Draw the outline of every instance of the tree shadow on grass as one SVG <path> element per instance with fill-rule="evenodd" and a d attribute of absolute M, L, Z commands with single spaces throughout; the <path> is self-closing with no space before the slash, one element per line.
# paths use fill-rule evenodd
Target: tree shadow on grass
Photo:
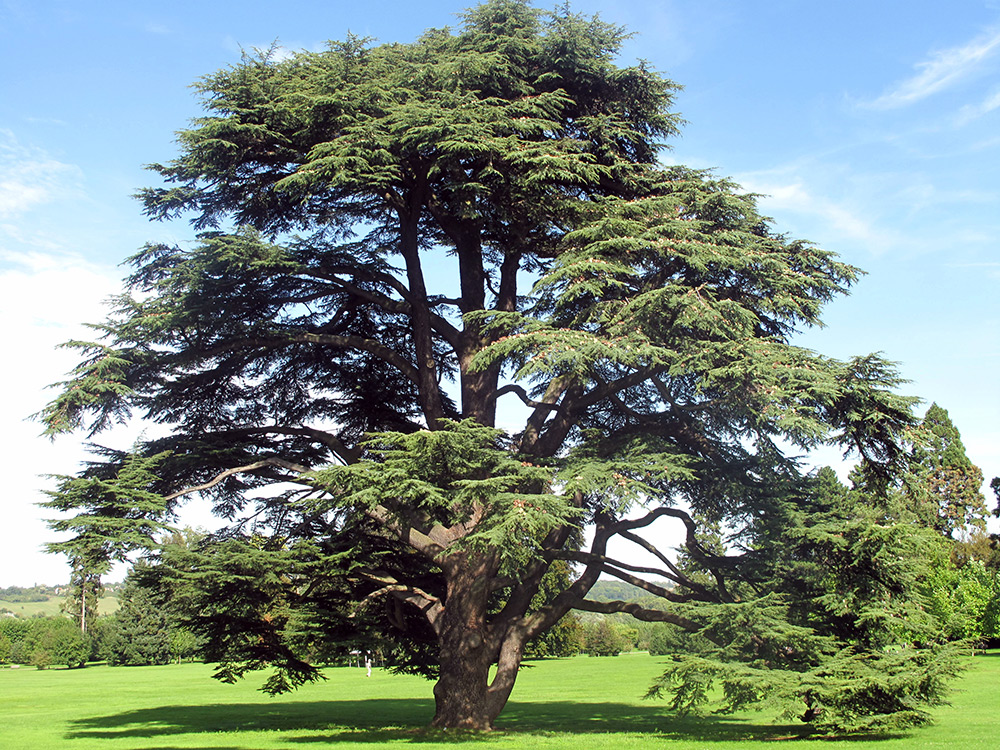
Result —
<path fill-rule="evenodd" d="M 297 731 L 344 729 L 352 731 L 380 730 L 389 725 L 407 728 L 423 726 L 433 714 L 433 701 L 429 699 L 371 699 L 354 701 L 292 701 L 270 704 L 253 703 L 176 705 L 134 710 L 73 720 L 67 738 L 91 738 L 108 739 L 130 737 L 153 737 L 170 735 L 246 731 Z"/>
<path fill-rule="evenodd" d="M 287 737 L 287 742 L 308 743 L 345 741 L 379 743 L 399 740 L 445 742 L 466 742 L 489 736 L 468 732 L 445 732 L 425 729 L 434 709 L 431 699 L 371 699 L 357 701 L 289 702 L 271 706 L 255 704 L 178 705 L 136 710 L 76 720 L 68 738 L 150 738 L 169 735 L 247 731 L 285 731 L 299 735 Z M 571 732 L 577 734 L 619 732 L 679 735 L 720 740 L 788 734 L 788 728 L 769 726 L 754 727 L 735 720 L 703 719 L 680 719 L 667 715 L 660 707 L 607 703 L 547 702 L 543 703 L 510 703 L 498 721 L 499 731 L 518 734 Z"/>
<path fill-rule="evenodd" d="M 306 744 L 345 741 L 360 743 L 415 742 L 473 742 L 497 736 L 478 733 L 430 730 L 425 727 L 435 709 L 431 699 L 370 699 L 353 701 L 328 701 L 168 706 L 136 710 L 75 720 L 67 739 L 153 738 L 173 735 L 228 732 L 279 731 L 290 732 L 285 742 Z M 498 731 L 505 734 L 576 734 L 625 732 L 668 740 L 683 739 L 722 743 L 740 740 L 793 740 L 810 736 L 804 724 L 779 725 L 753 721 L 743 717 L 707 716 L 675 716 L 656 703 L 637 705 L 609 702 L 550 701 L 546 702 L 510 702 L 496 723 Z"/>

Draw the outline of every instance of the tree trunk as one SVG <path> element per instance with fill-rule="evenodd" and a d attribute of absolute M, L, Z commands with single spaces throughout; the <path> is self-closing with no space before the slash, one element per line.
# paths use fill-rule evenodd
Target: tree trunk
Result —
<path fill-rule="evenodd" d="M 442 648 L 439 678 L 434 688 L 436 711 L 431 725 L 438 728 L 455 728 L 479 730 L 490 730 L 505 701 L 498 703 L 489 690 L 489 670 L 492 659 L 488 658 L 484 645 L 477 645 L 480 639 L 471 633 L 460 639 L 465 643 L 457 643 L 449 647 L 442 643 Z"/>
<path fill-rule="evenodd" d="M 431 725 L 438 728 L 488 731 L 506 703 L 513 686 L 519 659 L 512 669 L 511 653 L 520 654 L 521 648 L 505 648 L 501 666 L 494 680 L 490 682 L 490 669 L 498 657 L 498 649 L 488 632 L 487 617 L 489 585 L 496 571 L 488 558 L 471 556 L 458 564 L 446 566 L 450 569 L 448 592 L 439 632 L 440 660 L 439 678 L 434 688 L 436 711 Z"/>

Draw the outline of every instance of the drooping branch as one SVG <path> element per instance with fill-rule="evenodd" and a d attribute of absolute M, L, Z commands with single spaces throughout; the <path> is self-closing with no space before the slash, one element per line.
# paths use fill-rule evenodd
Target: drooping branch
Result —
<path fill-rule="evenodd" d="M 724 568 L 733 568 L 738 565 L 741 557 L 714 555 L 705 550 L 697 538 L 697 524 L 689 514 L 677 508 L 658 507 L 638 519 L 625 520 L 619 521 L 611 527 L 611 534 L 620 534 L 647 526 L 659 518 L 666 516 L 680 519 L 685 526 L 686 532 L 685 546 L 692 557 L 707 568 L 715 579 L 718 590 L 724 600 L 732 600 L 722 570 Z"/>
<path fill-rule="evenodd" d="M 663 576 L 694 592 L 707 596 L 712 596 L 711 592 L 705 587 L 688 577 L 665 555 L 654 545 L 647 540 L 632 532 L 619 532 L 619 536 L 636 544 L 654 556 L 666 566 L 666 570 L 662 572 Z"/>
<path fill-rule="evenodd" d="M 600 564 L 602 573 L 606 573 L 647 591 L 656 596 L 672 602 L 705 601 L 722 601 L 718 595 L 700 586 L 694 585 L 698 590 L 688 594 L 678 594 L 666 588 L 629 574 L 628 571 L 659 576 L 688 587 L 689 579 L 683 576 L 676 577 L 667 570 L 629 564 L 606 556 L 580 551 L 566 551 L 558 554 L 558 558 L 589 564 Z"/>
<path fill-rule="evenodd" d="M 347 446 L 338 436 L 323 430 L 306 426 L 290 426 L 270 425 L 272 426 L 250 427 L 212 432 L 213 436 L 265 434 L 273 434 L 303 436 L 317 441 L 329 448 L 344 465 L 355 463 L 360 456 L 360 450 Z"/>

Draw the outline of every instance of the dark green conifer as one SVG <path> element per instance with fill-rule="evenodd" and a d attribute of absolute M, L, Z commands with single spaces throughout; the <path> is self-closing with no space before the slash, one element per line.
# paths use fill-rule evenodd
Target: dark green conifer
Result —
<path fill-rule="evenodd" d="M 676 134 L 675 85 L 643 64 L 623 68 L 617 61 L 625 30 L 569 11 L 541 12 L 522 0 L 491 0 L 466 12 L 459 31 L 431 30 L 414 43 L 376 45 L 354 38 L 286 58 L 258 53 L 199 82 L 207 113 L 179 135 L 180 156 L 154 168 L 166 184 L 140 193 L 148 215 L 162 220 L 189 215 L 200 236 L 189 248 L 150 244 L 130 260 L 133 270 L 98 343 L 76 342 L 84 359 L 42 416 L 51 435 L 80 427 L 95 432 L 137 413 L 169 428 L 169 434 L 87 469 L 79 482 L 112 481 L 132 464 L 156 457 L 158 506 L 140 481 L 135 516 L 108 506 L 124 526 L 106 526 L 106 557 L 141 540 L 187 495 L 199 491 L 236 525 L 204 550 L 210 564 L 188 570 L 204 614 L 202 631 L 225 679 L 271 664 L 279 669 L 267 685 L 276 691 L 318 675 L 301 647 L 307 628 L 413 640 L 416 664 L 437 675 L 435 726 L 489 729 L 510 694 L 526 644 L 574 608 L 639 615 L 699 630 L 689 610 L 698 603 L 723 611 L 765 612 L 753 634 L 773 655 L 768 667 L 794 681 L 823 665 L 834 647 L 782 652 L 787 633 L 784 604 L 753 604 L 755 558 L 707 549 L 698 542 L 697 516 L 733 530 L 737 550 L 763 532 L 753 523 L 799 472 L 780 448 L 834 443 L 861 455 L 873 480 L 888 481 L 906 461 L 912 402 L 893 393 L 898 380 L 891 366 L 873 355 L 840 362 L 790 344 L 796 329 L 819 324 L 821 307 L 850 287 L 859 271 L 819 248 L 776 231 L 740 187 L 711 173 L 658 163 L 665 139 Z M 695 582 L 661 552 L 646 569 L 609 558 L 607 541 L 618 535 L 648 551 L 643 532 L 660 519 L 686 526 L 688 554 L 710 574 Z M 586 594 L 602 573 L 636 584 L 668 602 L 658 610 L 626 602 L 589 602 Z M 559 559 L 578 565 L 575 581 L 540 605 L 536 597 L 547 571 Z M 91 490 L 68 481 L 56 495 L 59 509 L 92 508 Z M 653 572 L 686 592 L 646 583 L 636 574 Z"/>

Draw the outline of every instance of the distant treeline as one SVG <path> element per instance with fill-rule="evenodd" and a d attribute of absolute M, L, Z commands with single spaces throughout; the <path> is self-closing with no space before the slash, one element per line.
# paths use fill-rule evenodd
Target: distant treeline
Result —
<path fill-rule="evenodd" d="M 37 585 L 31 587 L 11 586 L 4 588 L 0 588 L 0 601 L 11 603 L 45 602 L 55 597 L 64 597 L 69 589 L 69 584 L 55 586 Z M 102 585 L 103 596 L 114 596 L 122 586 L 122 582 L 111 582 Z"/>
<path fill-rule="evenodd" d="M 0 600 L 23 603 L 26 602 L 42 602 L 46 601 L 51 597 L 57 595 L 57 587 L 41 586 L 37 585 L 29 588 L 16 586 L 12 586 L 5 588 L 0 588 Z"/>

